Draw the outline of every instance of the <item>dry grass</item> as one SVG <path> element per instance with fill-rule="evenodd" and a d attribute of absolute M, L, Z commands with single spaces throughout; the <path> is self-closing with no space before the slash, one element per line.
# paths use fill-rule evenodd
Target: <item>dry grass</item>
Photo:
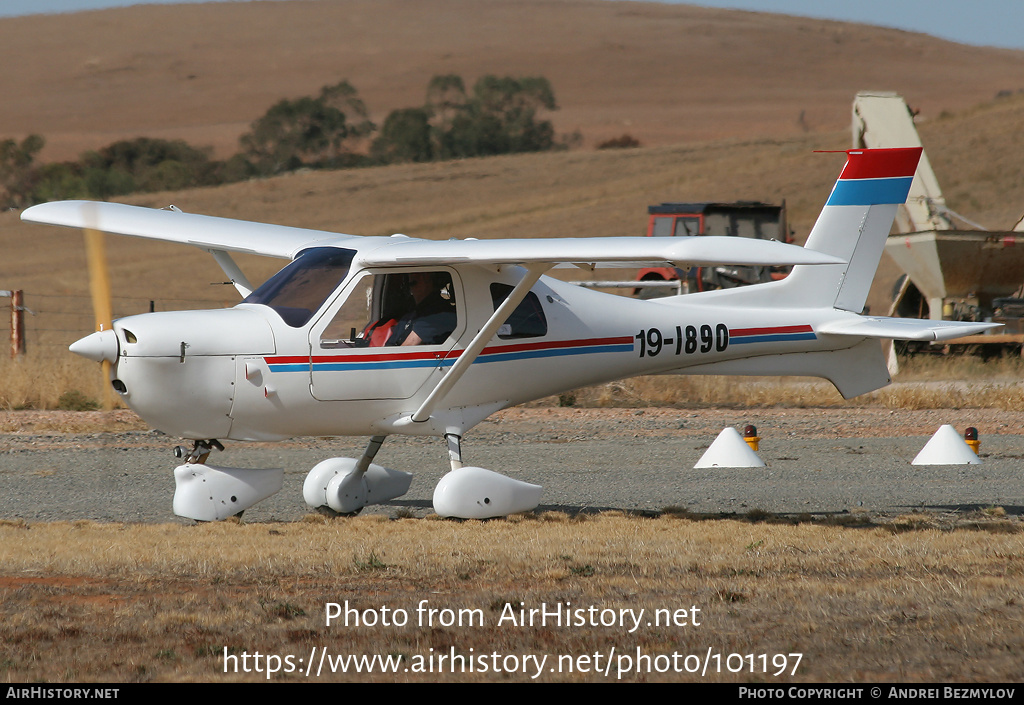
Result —
<path fill-rule="evenodd" d="M 435 164 L 300 174 L 209 189 L 136 197 L 131 201 L 148 207 L 177 203 L 189 211 L 370 235 L 398 232 L 433 238 L 641 234 L 646 204 L 669 200 L 724 200 L 748 198 L 788 203 L 790 221 L 801 239 L 815 218 L 839 165 L 834 156 L 813 154 L 813 149 L 845 147 L 846 133 L 801 135 L 778 141 L 726 141 L 626 150 L 531 155 Z M 39 314 L 27 317 L 29 356 L 19 364 L 0 362 L 0 408 L 54 407 L 62 391 L 77 388 L 88 396 L 99 398 L 99 374 L 63 351 L 67 344 L 91 330 L 82 240 L 78 232 L 20 224 L 15 213 L 1 213 L 0 240 L 10 270 L 2 273 L 4 287 L 25 289 L 27 305 Z M 1020 205 L 1024 166 L 1004 161 L 1024 132 L 1007 129 L 1024 124 L 1024 96 L 1008 98 L 922 125 L 922 133 L 941 182 L 953 178 L 965 200 L 951 205 L 975 220 L 1009 227 L 1008 204 Z M 225 279 L 210 257 L 192 248 L 113 237 L 108 248 L 114 293 L 125 304 L 115 315 L 138 313 L 152 299 L 161 302 L 159 309 L 229 306 L 238 300 L 230 288 L 210 285 Z M 712 404 L 836 405 L 839 397 L 826 386 L 751 386 L 747 380 L 675 381 L 654 395 L 654 383 L 593 392 L 594 403 L 623 403 L 648 393 L 653 404 L 690 400 Z M 885 310 L 896 270 L 883 260 L 869 304 L 874 311 Z M 240 262 L 253 281 L 261 281 L 283 263 L 249 256 Z M 1012 376 L 1020 366 L 1010 362 L 973 372 L 965 361 L 960 379 Z M 982 395 L 994 402 L 955 396 L 952 405 L 999 403 L 999 390 Z M 923 401 L 878 400 L 885 404 L 942 404 L 942 394 Z M 983 178 L 981 172 L 993 159 L 1000 163 L 999 179 Z M 973 135 L 969 151 L 951 137 L 966 131 Z M 978 180 L 966 185 L 956 174 L 974 172 Z M 904 372 L 899 379 L 926 379 L 927 373 Z"/>
<path fill-rule="evenodd" d="M 678 376 L 668 375 L 639 377 L 583 389 L 535 402 L 541 406 L 618 407 L 649 407 L 788 408 L 877 407 L 896 409 L 986 408 L 1014 410 L 1024 407 L 1024 386 L 1020 381 L 1024 364 L 1018 358 L 986 361 L 970 357 L 951 356 L 904 359 L 894 384 L 852 400 L 844 400 L 829 382 L 810 378 L 769 378 L 721 376 Z"/>
<path fill-rule="evenodd" d="M 983 378 L 995 381 L 1016 381 L 1024 377 L 1024 358 L 1011 356 L 987 359 L 971 355 L 921 355 L 900 358 L 897 379 L 903 382 L 925 382 Z"/>
<path fill-rule="evenodd" d="M 558 396 L 541 399 L 536 405 L 551 405 L 589 407 L 716 407 L 720 408 L 805 407 L 829 407 L 847 404 L 830 383 L 802 378 L 766 378 L 719 376 L 679 376 L 661 375 L 634 378 L 582 389 Z"/>
<path fill-rule="evenodd" d="M 336 172 L 306 173 L 215 188 L 133 198 L 134 203 L 156 207 L 174 202 L 193 212 L 372 235 L 400 232 L 432 238 L 640 234 L 646 205 L 666 200 L 786 199 L 798 240 L 809 230 L 839 166 L 833 155 L 813 154 L 812 149 L 845 147 L 846 133 L 802 135 L 779 141 L 727 141 L 627 150 L 532 155 Z M 76 388 L 88 396 L 99 399 L 99 375 L 93 366 L 64 352 L 67 344 L 91 330 L 82 242 L 78 232 L 20 224 L 15 213 L 1 213 L 0 239 L 10 271 L 2 272 L 4 287 L 26 289 L 28 306 L 39 313 L 28 317 L 29 356 L 21 363 L 0 362 L 0 408 L 54 407 L 63 391 Z M 951 205 L 974 220 L 1009 227 L 1008 208 L 1020 208 L 1024 166 L 1000 161 L 1013 151 L 1024 130 L 1008 131 L 1008 127 L 1024 125 L 1024 95 L 1002 100 L 922 125 L 922 133 L 941 182 L 953 179 L 962 200 Z M 108 250 L 115 296 L 126 302 L 117 316 L 140 312 L 151 298 L 161 302 L 160 309 L 229 306 L 238 299 L 228 287 L 210 285 L 225 278 L 208 255 L 187 247 L 112 237 Z M 587 393 L 592 403 L 663 403 L 837 405 L 840 398 L 826 385 L 750 384 L 749 380 L 720 379 L 630 383 Z M 868 402 L 895 406 L 1016 404 L 1017 400 L 997 388 L 964 392 L 904 391 Z M 897 380 L 932 381 L 926 365 L 936 365 L 943 380 L 1009 379 L 1020 372 L 1020 363 L 1007 361 L 980 367 L 967 360 L 912 363 Z M 874 311 L 885 310 L 896 270 L 884 259 L 869 303 Z M 239 259 L 253 281 L 261 281 L 283 263 L 277 260 L 252 257 Z M 75 318 L 52 319 L 57 300 L 69 302 Z M 993 160 L 1000 164 L 999 179 L 982 178 L 981 170 Z M 968 151 L 953 138 L 965 132 L 973 134 Z M 956 174 L 977 173 L 977 181 L 967 185 Z"/>
<path fill-rule="evenodd" d="M 986 531 L 938 529 L 933 518 L 911 514 L 876 527 L 854 517 L 850 527 L 774 521 L 762 513 L 745 520 L 696 521 L 680 512 L 649 520 L 612 514 L 575 518 L 553 513 L 480 523 L 366 517 L 287 524 L 127 525 L 84 522 L 49 524 L 0 523 L 0 672 L 14 681 L 261 680 L 266 676 L 223 674 L 223 651 L 306 656 L 315 645 L 339 654 L 399 654 L 408 667 L 416 657 L 455 649 L 461 654 L 591 654 L 616 648 L 616 654 L 726 653 L 803 653 L 794 681 L 1013 681 L 1021 679 L 1019 622 L 1024 615 L 1024 539 L 1019 522 L 980 515 L 969 520 Z M 569 602 L 578 607 L 699 610 L 700 626 L 657 628 L 643 625 L 632 634 L 610 627 L 521 628 L 497 623 L 505 604 L 530 608 Z M 411 619 L 405 628 L 324 626 L 325 603 L 347 601 L 359 610 L 406 609 Z M 438 609 L 480 609 L 484 626 L 418 626 L 415 611 L 421 600 Z M 525 675 L 401 673 L 397 676 L 324 676 L 320 680 L 530 680 Z M 613 675 L 543 673 L 543 680 L 614 680 Z M 696 674 L 626 675 L 623 680 L 701 680 Z M 704 680 L 762 680 L 763 676 L 723 673 Z M 302 676 L 278 674 L 275 680 L 306 681 Z"/>
<path fill-rule="evenodd" d="M 41 35 L 55 39 L 29 71 L 3 74 L 3 91 L 19 109 L 3 114 L 9 134 L 39 128 L 63 145 L 96 146 L 93 119 L 107 142 L 131 120 L 131 137 L 158 115 L 160 130 L 230 141 L 260 111 L 282 95 L 336 81 L 341 66 L 366 67 L 364 52 L 390 43 L 410 25 L 399 50 L 373 54 L 374 78 L 366 84 L 349 74 L 377 110 L 420 102 L 428 76 L 439 71 L 435 40 L 447 46 L 443 71 L 551 74 L 563 106 L 564 128 L 621 134 L 623 118 L 649 148 L 535 155 L 335 172 L 304 173 L 216 188 L 135 197 L 132 202 L 153 207 L 175 203 L 188 211 L 368 235 L 401 233 L 430 238 L 642 234 L 646 205 L 668 200 L 786 200 L 798 241 L 809 231 L 839 167 L 837 159 L 812 150 L 846 148 L 849 102 L 874 72 L 897 86 L 921 113 L 921 135 L 952 208 L 991 227 L 1009 227 L 1021 210 L 1024 170 L 1018 158 L 1024 133 L 1024 94 L 991 100 L 1011 76 L 1020 76 L 1021 53 L 967 47 L 881 28 L 685 7 L 636 4 L 534 2 L 529 14 L 498 0 L 465 12 L 464 0 L 438 0 L 430 16 L 431 27 L 445 6 L 447 20 L 426 33 L 420 14 L 388 10 L 389 3 L 221 3 L 181 9 L 149 6 L 95 13 L 0 20 L 0 54 L 37 55 L 38 47 L 21 47 Z M 27 291 L 27 305 L 40 313 L 28 318 L 29 357 L 18 363 L 0 362 L 0 408 L 52 408 L 69 388 L 99 400 L 101 380 L 88 364 L 62 351 L 92 327 L 85 296 L 88 290 L 81 236 L 76 232 L 19 223 L 17 212 L 0 213 L 0 287 Z M 182 299 L 170 308 L 229 305 L 237 300 L 229 289 L 209 285 L 224 278 L 210 257 L 191 248 L 112 237 L 108 252 L 115 297 L 137 297 L 116 315 L 139 312 L 147 300 Z M 663 387 L 645 381 L 588 392 L 594 403 L 667 403 L 835 405 L 838 397 L 824 385 L 771 387 L 721 379 L 674 382 Z M 884 260 L 869 304 L 874 311 L 886 310 L 896 269 Z M 239 261 L 253 281 L 263 281 L 281 262 L 244 256 Z M 669 86 L 679 74 L 708 82 L 713 91 L 691 86 L 683 105 Z M 253 86 L 253 47 L 280 63 Z M 800 56 L 801 89 L 770 87 L 796 70 L 788 63 Z M 695 42 L 681 47 L 671 25 L 701 26 Z M 280 34 L 253 44 L 252 30 L 271 17 Z M 69 297 L 74 317 L 47 321 L 58 297 Z M 703 71 L 679 73 L 678 64 L 689 65 L 686 51 L 697 51 Z M 493 22 L 500 17 L 501 35 L 458 29 Z M 747 32 L 772 34 L 773 42 L 735 42 Z M 88 38 L 120 49 L 112 54 L 79 44 Z M 930 390 L 931 401 L 881 400 L 881 404 L 942 404 Z M 804 110 L 815 131 L 795 128 L 795 116 Z M 249 102 L 224 99 L 225 90 L 242 90 Z M 829 76 L 829 81 L 811 81 L 808 66 Z M 480 66 L 480 56 L 505 62 L 502 66 Z M 175 42 L 167 27 L 190 38 Z M 930 55 L 927 71 L 918 66 L 922 55 Z M 559 30 L 568 22 L 575 28 L 570 37 Z M 557 31 L 557 43 L 537 32 Z M 988 403 L 957 397 L 955 404 Z M 610 31 L 620 44 L 609 51 Z M 337 31 L 358 35 L 346 42 Z M 324 21 L 338 13 L 347 21 Z M 383 12 L 384 24 L 369 20 Z M 98 39 L 115 32 L 118 41 Z"/>
<path fill-rule="evenodd" d="M 891 386 L 870 394 L 868 403 L 880 404 L 888 409 L 940 409 L 985 408 L 1008 410 L 1020 410 L 1024 404 L 1024 388 L 1018 383 L 1007 384 L 991 383 L 971 383 L 957 382 L 934 386 L 901 385 Z"/>
<path fill-rule="evenodd" d="M 99 365 L 69 353 L 65 348 L 54 348 L 50 347 L 20 358 L 0 357 L 0 409 L 8 410 L 29 409 L 58 409 L 61 397 L 70 390 L 76 390 L 97 403 L 102 401 L 104 380 Z"/>

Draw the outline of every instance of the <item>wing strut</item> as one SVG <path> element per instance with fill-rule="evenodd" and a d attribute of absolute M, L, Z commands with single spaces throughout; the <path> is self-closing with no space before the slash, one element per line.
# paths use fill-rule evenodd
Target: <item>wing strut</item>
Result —
<path fill-rule="evenodd" d="M 218 249 L 211 248 L 207 250 L 214 258 L 223 271 L 229 278 L 232 284 L 244 299 L 255 289 L 227 251 Z"/>
<path fill-rule="evenodd" d="M 531 288 L 545 272 L 552 268 L 553 263 L 543 263 L 526 266 L 527 272 L 505 300 L 495 311 L 457 360 L 424 401 L 418 410 L 410 417 L 413 422 L 426 422 L 438 403 L 446 396 L 491 340 L 501 325 L 524 299 Z"/>

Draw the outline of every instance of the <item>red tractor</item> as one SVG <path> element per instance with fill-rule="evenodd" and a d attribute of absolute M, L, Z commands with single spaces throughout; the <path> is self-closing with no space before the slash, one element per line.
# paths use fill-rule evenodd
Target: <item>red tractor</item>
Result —
<path fill-rule="evenodd" d="M 787 225 L 785 201 L 780 205 L 748 201 L 730 203 L 664 203 L 648 207 L 649 217 L 647 235 L 653 237 L 701 236 L 706 235 L 743 237 L 791 242 L 792 234 Z M 637 281 L 656 282 L 680 281 L 680 294 L 753 284 L 784 278 L 790 269 L 783 267 L 759 267 L 719 266 L 715 267 L 671 268 L 649 268 L 640 271 Z M 637 296 L 648 298 L 666 295 L 664 287 L 639 287 L 634 290 Z"/>

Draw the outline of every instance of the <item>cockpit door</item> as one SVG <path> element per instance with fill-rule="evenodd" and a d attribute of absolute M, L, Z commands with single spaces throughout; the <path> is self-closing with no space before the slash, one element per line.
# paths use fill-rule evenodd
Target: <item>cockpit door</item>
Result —
<path fill-rule="evenodd" d="M 465 327 L 464 303 L 457 273 L 449 270 L 402 272 L 368 270 L 354 276 L 309 330 L 311 394 L 321 400 L 400 399 L 411 397 L 427 382 L 439 376 L 455 361 L 451 354 Z"/>

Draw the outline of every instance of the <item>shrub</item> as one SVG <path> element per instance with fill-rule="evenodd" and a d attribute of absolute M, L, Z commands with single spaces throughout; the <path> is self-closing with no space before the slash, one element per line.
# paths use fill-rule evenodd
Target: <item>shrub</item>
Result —
<path fill-rule="evenodd" d="M 63 392 L 58 400 L 57 408 L 61 410 L 72 411 L 92 411 L 100 408 L 99 403 L 78 390 L 73 389 Z"/>

